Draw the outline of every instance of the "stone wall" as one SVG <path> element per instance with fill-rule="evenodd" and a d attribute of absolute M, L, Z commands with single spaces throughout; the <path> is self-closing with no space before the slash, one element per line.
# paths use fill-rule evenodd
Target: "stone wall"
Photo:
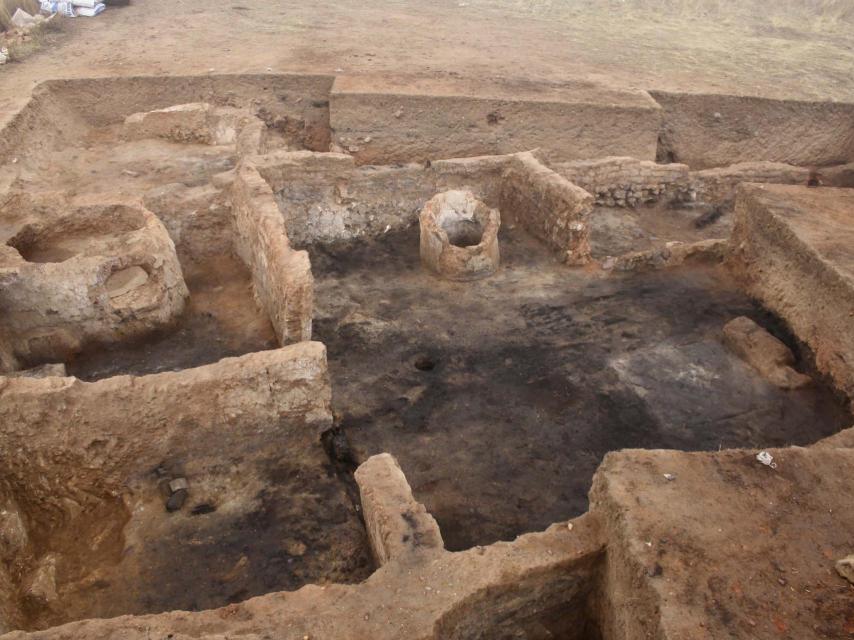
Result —
<path fill-rule="evenodd" d="M 234 233 L 237 252 L 250 269 L 256 299 L 262 308 L 267 312 L 281 344 L 311 339 L 314 290 L 314 283 L 307 252 L 291 249 L 282 217 L 269 186 L 252 165 L 243 165 L 238 170 L 232 189 Z"/>
<path fill-rule="evenodd" d="M 598 160 L 557 163 L 551 165 L 553 169 L 573 183 L 591 193 L 595 199 L 595 204 L 607 206 L 634 206 L 659 200 L 678 200 L 690 198 L 691 184 L 688 165 L 679 164 L 660 164 L 647 160 L 640 160 L 630 157 L 607 157 Z"/>
<path fill-rule="evenodd" d="M 663 164 L 626 157 L 610 157 L 597 160 L 554 163 L 550 165 L 556 172 L 594 195 L 596 205 L 612 207 L 633 207 L 658 201 L 671 202 L 686 202 L 695 201 L 729 210 L 733 207 L 737 186 L 743 182 L 782 184 L 806 184 L 810 176 L 810 169 L 777 162 L 745 162 L 716 168 L 690 171 L 687 165 L 675 163 Z M 830 184 L 844 182 L 846 174 L 844 167 L 821 170 L 827 174 L 826 182 Z"/>
<path fill-rule="evenodd" d="M 530 152 L 516 155 L 505 173 L 499 208 L 504 220 L 515 220 L 554 250 L 559 252 L 566 263 L 572 265 L 584 264 L 590 261 L 589 232 L 586 221 L 593 204 L 593 196 L 541 163 Z"/>
<path fill-rule="evenodd" d="M 723 167 L 691 172 L 691 182 L 698 199 L 730 210 L 734 204 L 738 185 L 743 182 L 806 185 L 809 178 L 810 169 L 776 162 L 746 162 Z"/>

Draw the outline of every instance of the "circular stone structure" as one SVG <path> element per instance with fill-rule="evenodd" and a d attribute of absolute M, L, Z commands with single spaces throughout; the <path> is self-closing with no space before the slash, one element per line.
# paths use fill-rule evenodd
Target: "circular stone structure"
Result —
<path fill-rule="evenodd" d="M 7 335 L 17 357 L 33 363 L 65 359 L 87 342 L 111 343 L 130 339 L 168 325 L 183 312 L 188 293 L 172 240 L 158 217 L 140 205 L 108 202 L 70 203 L 48 201 L 33 204 L 32 209 L 43 214 L 20 226 L 16 234 L 0 245 L 0 326 Z"/>
<path fill-rule="evenodd" d="M 495 273 L 499 265 L 498 233 L 500 225 L 499 211 L 489 207 L 474 196 L 470 191 L 452 190 L 438 194 L 426 203 L 420 214 L 420 253 L 422 264 L 428 269 L 441 277 L 451 280 L 462 281 L 480 279 Z"/>

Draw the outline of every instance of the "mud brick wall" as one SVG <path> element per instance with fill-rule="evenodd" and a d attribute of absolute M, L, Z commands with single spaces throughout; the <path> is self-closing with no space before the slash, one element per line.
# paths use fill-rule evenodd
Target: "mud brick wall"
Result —
<path fill-rule="evenodd" d="M 355 477 L 359 487 L 363 514 L 373 553 L 379 567 L 406 554 L 430 552 L 444 548 L 438 525 L 433 517 L 422 504 L 416 501 L 404 474 L 395 458 L 386 452 L 371 457 L 356 470 Z"/>
<path fill-rule="evenodd" d="M 7 489 L 30 514 L 68 511 L 68 502 L 118 495 L 127 481 L 139 474 L 149 473 L 165 459 L 181 458 L 198 470 L 222 464 L 223 451 L 232 457 L 249 448 L 258 449 L 259 431 L 268 432 L 264 440 L 277 448 L 315 446 L 319 431 L 331 425 L 331 391 L 328 379 L 325 346 L 314 341 L 275 350 L 255 353 L 188 370 L 143 376 L 117 376 L 89 383 L 70 377 L 26 378 L 0 377 L 0 422 L 5 426 L 0 452 L 4 472 L 0 488 Z"/>
<path fill-rule="evenodd" d="M 596 205 L 615 206 L 633 206 L 662 199 L 674 200 L 688 198 L 690 192 L 689 169 L 687 165 L 673 163 L 669 164 L 660 164 L 650 161 L 627 157 L 608 157 L 600 160 L 571 162 L 555 164 L 553 168 L 571 182 L 593 194 Z"/>
<path fill-rule="evenodd" d="M 175 245 L 177 253 L 182 265 L 191 264 L 195 261 L 233 251 L 233 235 L 231 209 L 227 190 L 219 188 L 211 184 L 189 187 L 178 182 L 152 188 L 143 195 L 144 205 L 158 217 L 166 228 Z"/>
<path fill-rule="evenodd" d="M 502 218 L 506 216 L 517 221 L 552 248 L 561 254 L 565 262 L 571 265 L 585 264 L 590 261 L 589 230 L 586 221 L 593 204 L 593 196 L 541 163 L 530 153 L 523 153 L 515 156 L 506 172 L 502 189 L 500 207 Z"/>
<path fill-rule="evenodd" d="M 233 187 L 233 218 L 237 253 L 250 268 L 256 299 L 269 316 L 281 345 L 311 339 L 314 287 L 308 254 L 291 248 L 285 229 L 284 221 L 269 186 L 253 166 L 242 166 L 238 171 Z"/>

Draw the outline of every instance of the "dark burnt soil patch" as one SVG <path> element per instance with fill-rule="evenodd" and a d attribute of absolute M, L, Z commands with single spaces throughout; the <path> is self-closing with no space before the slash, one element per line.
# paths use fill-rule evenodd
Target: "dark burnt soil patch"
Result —
<path fill-rule="evenodd" d="M 186 369 L 216 362 L 220 359 L 278 347 L 274 331 L 267 317 L 258 307 L 253 298 L 249 271 L 237 258 L 229 255 L 222 255 L 183 271 L 190 295 L 185 312 L 174 326 L 133 341 L 109 345 L 92 346 L 67 363 L 68 373 L 84 380 L 94 380 L 122 374 L 142 375 L 166 371 Z"/>
<path fill-rule="evenodd" d="M 270 592 L 296 590 L 306 584 L 361 582 L 375 570 L 365 530 L 349 487 L 341 481 L 319 442 L 314 453 L 276 458 L 262 457 L 251 462 L 222 461 L 233 470 L 227 480 L 190 475 L 188 499 L 179 511 L 167 513 L 156 473 L 147 480 L 143 492 L 135 496 L 131 519 L 124 523 L 124 534 L 117 553 L 80 555 L 61 547 L 58 554 L 60 572 L 59 602 L 31 617 L 29 628 L 41 628 L 76 619 L 181 610 L 195 611 L 216 608 Z M 75 540 L 78 547 L 88 548 L 91 538 Z"/>
<path fill-rule="evenodd" d="M 849 425 L 850 416 L 825 387 L 786 392 L 772 387 L 722 347 L 719 331 L 728 320 L 742 314 L 767 323 L 767 315 L 739 291 L 720 268 L 705 266 L 623 276 L 567 268 L 555 262 L 540 244 L 519 230 L 501 230 L 502 267 L 494 278 L 463 284 L 439 281 L 420 269 L 416 227 L 378 239 L 310 249 L 316 284 L 315 338 L 327 344 L 335 407 L 357 460 L 386 450 L 398 458 L 417 496 L 437 518 L 448 548 L 456 550 L 512 537 L 585 512 L 591 477 L 606 451 L 632 447 L 700 450 L 808 444 Z"/>

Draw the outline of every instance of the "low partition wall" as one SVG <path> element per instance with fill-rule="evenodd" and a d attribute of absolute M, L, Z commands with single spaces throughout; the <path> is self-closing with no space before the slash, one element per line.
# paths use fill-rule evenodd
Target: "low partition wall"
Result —
<path fill-rule="evenodd" d="M 156 549 L 173 548 L 187 577 L 207 561 L 192 550 L 212 547 L 217 539 L 204 532 L 207 525 L 225 540 L 235 536 L 234 516 L 252 509 L 253 488 L 264 481 L 265 468 L 287 451 L 287 463 L 304 475 L 325 477 L 318 434 L 331 426 L 331 392 L 323 344 L 304 342 L 290 347 L 227 359 L 198 368 L 139 377 L 118 376 L 89 383 L 73 377 L 0 377 L 0 422 L 3 426 L 0 457 L 0 631 L 48 626 L 79 617 L 99 617 L 162 608 L 154 594 L 174 589 L 176 576 L 163 574 L 158 586 L 147 577 L 162 555 Z M 189 497 L 193 501 L 219 496 L 221 510 L 201 522 L 189 508 L 175 519 L 169 517 Z M 359 538 L 351 519 L 327 531 L 325 541 Z M 259 525 L 252 537 L 261 545 L 270 532 Z M 324 501 L 340 500 L 339 495 L 325 487 Z M 194 542 L 184 541 L 187 530 L 200 537 Z M 228 549 L 221 545 L 218 558 L 227 558 Z M 166 485 L 172 493 L 163 510 Z M 289 527 L 300 527 L 296 512 Z M 112 589 L 110 598 L 102 596 L 107 585 Z M 168 573 L 171 559 L 158 570 Z"/>
<path fill-rule="evenodd" d="M 361 640 L 368 637 L 377 640 L 472 640 L 490 638 L 564 638 L 571 640 L 597 637 L 593 598 L 605 553 L 597 518 L 588 516 L 554 525 L 544 532 L 524 535 L 511 542 L 502 542 L 457 553 L 444 551 L 436 523 L 412 497 L 410 487 L 394 460 L 386 454 L 368 459 L 355 474 L 365 503 L 366 525 L 376 549 L 382 547 L 382 566 L 360 585 L 331 584 L 306 586 L 296 591 L 272 593 L 217 609 L 198 612 L 175 611 L 156 615 L 82 620 L 34 634 L 15 633 L 10 638 L 119 637 L 131 640 L 155 637 L 204 638 L 270 635 L 272 630 L 281 640 Z"/>
<path fill-rule="evenodd" d="M 831 378 L 840 391 L 850 399 L 854 397 L 854 333 L 851 329 L 854 310 L 854 190 L 827 188 L 814 189 L 796 186 L 742 184 L 739 188 L 735 212 L 735 223 L 727 259 L 731 270 L 748 293 L 781 318 L 814 353 L 817 368 Z"/>
<path fill-rule="evenodd" d="M 36 520 L 68 512 L 70 501 L 119 495 L 131 477 L 149 472 L 167 458 L 185 456 L 195 465 L 221 464 L 223 450 L 233 453 L 258 448 L 259 437 L 277 448 L 316 443 L 320 432 L 331 425 L 331 391 L 327 375 L 325 347 L 321 343 L 307 342 L 281 349 L 250 354 L 193 369 L 142 376 L 117 376 L 89 383 L 72 377 L 20 378 L 0 377 L 0 421 L 3 425 L 0 459 L 3 463 L 0 488 L 8 489 Z"/>
<path fill-rule="evenodd" d="M 236 252 L 250 268 L 256 299 L 269 316 L 281 345 L 311 339 L 314 286 L 308 255 L 305 251 L 297 251 L 291 248 L 282 216 L 269 186 L 252 165 L 242 165 L 237 171 L 232 192 Z"/>
<path fill-rule="evenodd" d="M 530 153 L 522 153 L 515 156 L 505 175 L 501 195 L 500 210 L 509 212 L 522 224 L 551 248 L 559 252 L 568 265 L 583 265 L 590 261 L 589 234 L 587 219 L 593 204 L 593 196 L 541 163 Z"/>

